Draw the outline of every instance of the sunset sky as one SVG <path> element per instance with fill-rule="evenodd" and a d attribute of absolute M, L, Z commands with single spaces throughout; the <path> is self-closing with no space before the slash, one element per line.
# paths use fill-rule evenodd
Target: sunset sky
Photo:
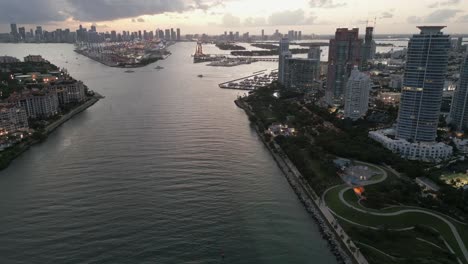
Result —
<path fill-rule="evenodd" d="M 468 33 L 468 0 L 301 0 L 280 1 L 276 0 L 226 0 L 121 0 L 0 0 L 0 32 L 9 32 L 9 23 L 13 22 L 28 28 L 42 25 L 45 29 L 68 28 L 75 30 L 80 23 L 89 28 L 92 23 L 97 24 L 98 31 L 123 30 L 153 30 L 157 28 L 180 27 L 183 33 L 198 33 L 219 34 L 225 31 L 249 32 L 257 35 L 263 27 L 268 35 L 277 29 L 283 32 L 289 29 L 301 30 L 306 34 L 332 34 L 336 27 L 364 27 L 367 21 L 377 19 L 377 33 L 412 33 L 416 31 L 415 25 L 447 25 L 447 33 Z"/>

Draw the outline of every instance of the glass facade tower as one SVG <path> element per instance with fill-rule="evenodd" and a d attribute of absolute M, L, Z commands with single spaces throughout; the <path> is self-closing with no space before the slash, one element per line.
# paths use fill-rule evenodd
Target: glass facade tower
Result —
<path fill-rule="evenodd" d="M 421 31 L 420 34 L 415 35 L 410 39 L 408 48 L 399 113 L 397 127 L 397 137 L 401 139 L 405 139 L 411 142 L 431 142 L 435 141 L 437 134 L 437 129 L 443 92 L 444 82 L 447 69 L 448 59 L 448 54 L 450 47 L 450 40 L 449 36 L 442 33 L 443 26 L 424 26 L 418 27 Z"/>
<path fill-rule="evenodd" d="M 460 79 L 453 97 L 452 105 L 450 115 L 450 124 L 454 125 L 455 129 L 458 131 L 467 131 L 468 127 L 468 57 L 465 57 L 465 59 L 461 69 L 460 75 Z"/>

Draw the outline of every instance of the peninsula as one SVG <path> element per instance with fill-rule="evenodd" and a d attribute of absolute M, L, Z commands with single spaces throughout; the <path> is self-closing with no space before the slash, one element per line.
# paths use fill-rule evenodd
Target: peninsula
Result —
<path fill-rule="evenodd" d="M 6 168 L 10 162 L 33 145 L 46 139 L 47 135 L 59 126 L 77 114 L 96 103 L 102 96 L 91 90 L 80 81 L 75 79 L 63 68 L 58 67 L 38 55 L 30 55 L 25 57 L 23 62 L 14 57 L 6 56 L 0 56 L 0 170 Z"/>

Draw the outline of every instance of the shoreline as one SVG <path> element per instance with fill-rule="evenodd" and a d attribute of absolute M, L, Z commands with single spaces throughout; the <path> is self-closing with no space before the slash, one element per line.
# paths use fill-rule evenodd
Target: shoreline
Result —
<path fill-rule="evenodd" d="M 288 182 L 307 211 L 314 219 L 318 226 L 322 236 L 328 243 L 330 249 L 339 263 L 354 263 L 367 264 L 367 261 L 356 245 L 352 242 L 348 243 L 345 242 L 350 239 L 338 222 L 325 205 L 322 203 L 320 198 L 305 180 L 301 174 L 283 151 L 279 145 L 273 142 L 274 150 L 266 140 L 256 124 L 249 122 L 254 126 L 259 137 L 271 154 L 277 165 L 283 173 Z M 237 99 L 233 102 L 240 108 L 250 117 L 255 116 L 248 107 L 248 105 L 240 99 Z M 355 249 L 354 253 L 351 248 Z"/>
<path fill-rule="evenodd" d="M 95 95 L 81 105 L 80 105 L 73 109 L 68 113 L 64 115 L 57 120 L 47 126 L 44 131 L 45 135 L 45 140 L 31 139 L 29 142 L 19 143 L 19 148 L 18 152 L 11 156 L 4 167 L 0 168 L 0 172 L 5 169 L 8 168 L 11 163 L 22 154 L 28 150 L 33 146 L 46 140 L 49 135 L 59 127 L 78 114 L 89 108 L 100 100 L 104 98 L 101 94 L 95 93 Z"/>

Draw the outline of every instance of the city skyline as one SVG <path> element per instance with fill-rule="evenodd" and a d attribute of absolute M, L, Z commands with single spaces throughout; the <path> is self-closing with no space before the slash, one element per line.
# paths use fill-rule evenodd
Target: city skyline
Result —
<path fill-rule="evenodd" d="M 0 32 L 9 32 L 9 23 L 16 23 L 29 28 L 35 28 L 38 24 L 49 30 L 57 28 L 75 28 L 80 24 L 88 28 L 95 23 L 100 31 L 115 31 L 144 29 L 153 30 L 157 28 L 174 27 L 184 28 L 185 33 L 195 33 L 220 34 L 226 30 L 255 32 L 264 29 L 266 34 L 271 34 L 277 29 L 283 32 L 292 28 L 303 31 L 304 34 L 331 34 L 336 27 L 364 27 L 368 22 L 372 25 L 377 21 L 376 34 L 411 34 L 413 25 L 424 25 L 441 24 L 447 26 L 446 34 L 463 33 L 463 29 L 468 23 L 468 3 L 458 0 L 425 1 L 424 4 L 399 0 L 394 1 L 390 4 L 382 0 L 376 1 L 336 0 L 290 0 L 286 10 L 281 2 L 262 1 L 248 2 L 244 0 L 218 1 L 208 0 L 186 1 L 133 1 L 129 3 L 120 0 L 102 1 L 91 1 L 43 0 L 18 2 L 1 0 L 2 10 L 0 10 Z M 415 17 L 413 10 L 419 10 Z"/>

